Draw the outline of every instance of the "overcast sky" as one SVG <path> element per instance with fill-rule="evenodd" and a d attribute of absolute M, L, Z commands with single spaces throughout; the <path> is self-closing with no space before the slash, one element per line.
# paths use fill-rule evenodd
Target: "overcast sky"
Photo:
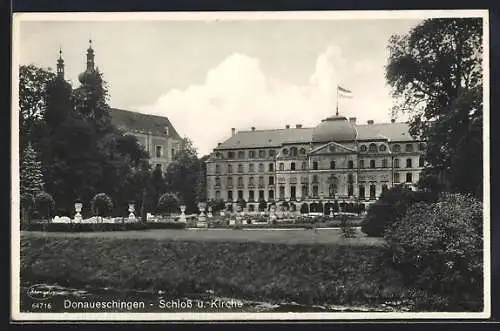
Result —
<path fill-rule="evenodd" d="M 389 19 L 337 20 L 260 20 L 84 22 L 22 22 L 20 26 L 19 63 L 54 68 L 61 45 L 66 66 L 66 78 L 71 81 L 74 87 L 78 86 L 77 75 L 85 69 L 85 55 L 90 36 L 95 52 L 95 61 L 109 85 L 110 106 L 167 116 L 181 135 L 191 138 L 201 155 L 209 152 L 220 142 L 228 138 L 232 127 L 244 130 L 254 126 L 258 129 L 283 128 L 287 125 L 302 124 L 307 127 L 316 125 L 324 118 L 335 113 L 336 84 L 353 91 L 354 99 L 342 99 L 339 103 L 340 113 L 346 116 L 355 116 L 360 123 L 373 118 L 376 122 L 389 122 L 392 100 L 383 74 L 388 55 L 387 46 L 390 35 L 407 33 L 420 19 Z"/>

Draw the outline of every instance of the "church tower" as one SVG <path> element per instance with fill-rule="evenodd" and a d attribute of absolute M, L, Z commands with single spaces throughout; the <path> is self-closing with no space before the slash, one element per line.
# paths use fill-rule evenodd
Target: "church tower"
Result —
<path fill-rule="evenodd" d="M 92 40 L 89 40 L 89 49 L 88 47 L 86 56 L 87 60 L 86 70 L 79 75 L 78 78 L 81 84 L 85 85 L 94 82 L 97 78 L 98 73 L 97 72 L 95 68 L 94 56 L 94 51 L 92 47 Z"/>
<path fill-rule="evenodd" d="M 64 80 L 64 61 L 62 58 L 62 51 L 60 47 L 59 54 L 59 58 L 57 61 L 57 77 L 62 80 Z"/>
<path fill-rule="evenodd" d="M 92 41 L 90 38 L 89 43 L 89 47 L 87 50 L 87 71 L 92 71 L 96 70 L 94 68 L 95 63 L 94 62 L 94 51 L 92 47 Z"/>

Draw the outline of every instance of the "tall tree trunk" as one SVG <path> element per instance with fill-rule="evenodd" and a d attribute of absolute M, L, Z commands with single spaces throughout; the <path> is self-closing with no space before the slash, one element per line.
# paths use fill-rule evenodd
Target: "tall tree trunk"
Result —
<path fill-rule="evenodd" d="M 143 222 L 147 221 L 147 217 L 145 208 L 146 198 L 146 190 L 144 187 L 142 194 L 141 209 L 140 214 L 141 212 L 141 219 Z"/>

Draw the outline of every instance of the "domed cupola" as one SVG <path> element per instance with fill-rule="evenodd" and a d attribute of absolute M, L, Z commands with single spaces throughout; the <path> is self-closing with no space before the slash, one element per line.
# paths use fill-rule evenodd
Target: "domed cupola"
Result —
<path fill-rule="evenodd" d="M 325 119 L 314 129 L 312 136 L 312 143 L 324 143 L 334 141 L 338 142 L 341 141 L 354 141 L 357 137 L 357 130 L 345 116 L 332 116 Z"/>
<path fill-rule="evenodd" d="M 97 73 L 95 69 L 94 56 L 94 51 L 92 47 L 92 40 L 89 40 L 89 47 L 87 50 L 87 63 L 86 70 L 83 72 L 79 74 L 78 78 L 81 84 L 88 84 L 94 82 L 94 81 L 97 77 Z"/>

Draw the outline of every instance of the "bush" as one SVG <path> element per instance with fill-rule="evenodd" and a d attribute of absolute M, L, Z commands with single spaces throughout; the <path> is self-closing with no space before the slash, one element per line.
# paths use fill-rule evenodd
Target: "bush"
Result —
<path fill-rule="evenodd" d="M 370 206 L 362 226 L 362 231 L 369 236 L 378 237 L 382 237 L 386 228 L 398 221 L 403 217 L 410 206 L 418 202 L 434 202 L 435 198 L 433 195 L 427 192 L 419 191 L 415 191 L 403 186 L 396 186 L 382 193 L 381 198 Z"/>
<path fill-rule="evenodd" d="M 35 206 L 35 199 L 33 195 L 28 193 L 22 193 L 20 197 L 21 217 L 22 223 L 29 223 L 31 216 L 32 211 Z"/>
<path fill-rule="evenodd" d="M 214 199 L 216 200 L 211 200 L 209 201 L 208 206 L 212 208 L 212 212 L 215 213 L 225 209 L 225 204 L 224 200 L 220 199 Z"/>
<path fill-rule="evenodd" d="M 483 207 L 481 202 L 472 197 L 458 194 L 446 194 L 441 196 L 437 203 L 417 203 L 408 209 L 407 214 L 391 228 L 387 232 L 385 237 L 392 255 L 394 263 L 409 283 L 433 295 L 445 297 L 449 305 L 453 305 L 453 309 L 468 309 L 480 307 L 483 293 L 482 285 L 483 281 L 483 252 L 482 248 L 483 242 L 482 232 L 483 214 Z"/>
<path fill-rule="evenodd" d="M 347 215 L 343 215 L 341 218 L 341 227 L 343 235 L 346 238 L 351 238 L 355 236 L 355 231 L 351 224 Z"/>
<path fill-rule="evenodd" d="M 26 226 L 23 230 L 32 231 L 61 232 L 96 232 L 119 231 L 133 231 L 140 230 L 163 229 L 183 229 L 187 226 L 185 223 L 177 222 L 136 222 L 134 223 L 33 223 Z"/>
<path fill-rule="evenodd" d="M 93 214 L 97 216 L 108 216 L 111 212 L 113 208 L 113 203 L 111 199 L 107 194 L 103 193 L 98 193 L 92 198 L 91 202 L 91 206 Z"/>
<path fill-rule="evenodd" d="M 179 199 L 176 194 L 170 193 L 166 193 L 162 195 L 161 195 L 159 199 L 157 208 L 158 212 L 159 212 L 164 215 L 171 214 L 177 212 L 179 209 Z"/>
<path fill-rule="evenodd" d="M 53 217 L 55 206 L 55 202 L 53 198 L 49 193 L 45 192 L 41 192 L 37 194 L 36 194 L 34 202 L 36 211 L 41 217 L 45 219 L 50 219 L 52 215 Z"/>

